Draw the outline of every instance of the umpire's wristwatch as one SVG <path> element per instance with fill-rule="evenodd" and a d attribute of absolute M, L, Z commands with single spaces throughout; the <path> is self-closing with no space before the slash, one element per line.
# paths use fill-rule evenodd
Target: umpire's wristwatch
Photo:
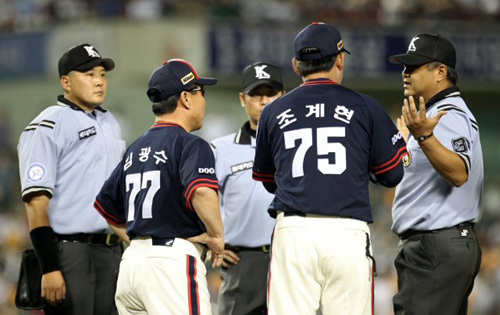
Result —
<path fill-rule="evenodd" d="M 420 143 L 433 136 L 433 132 L 432 132 L 428 135 L 417 136 L 413 136 L 416 141 Z"/>

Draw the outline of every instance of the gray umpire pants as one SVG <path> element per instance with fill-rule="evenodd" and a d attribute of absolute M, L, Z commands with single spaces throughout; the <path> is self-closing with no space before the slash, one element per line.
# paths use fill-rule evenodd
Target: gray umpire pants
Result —
<path fill-rule="evenodd" d="M 65 301 L 56 307 L 48 305 L 44 310 L 46 314 L 50 315 L 55 314 L 60 315 L 113 315 L 118 314 L 115 304 L 114 297 L 116 289 L 118 270 L 123 250 L 123 245 L 111 246 L 71 242 L 58 242 L 59 248 L 60 262 L 67 292 Z"/>
<path fill-rule="evenodd" d="M 267 278 L 270 255 L 261 251 L 243 251 L 237 253 L 241 259 L 237 265 L 233 265 L 228 269 L 221 268 L 220 272 L 222 280 L 222 284 L 219 292 L 218 303 L 219 315 L 262 315 L 267 314 Z"/>
<path fill-rule="evenodd" d="M 471 228 L 454 227 L 452 228 L 417 234 L 400 241 L 398 254 L 394 260 L 398 278 L 398 293 L 393 297 L 395 315 L 466 315 L 468 304 L 467 300 L 472 290 L 475 278 L 479 271 L 481 260 L 481 251 L 475 231 Z"/>

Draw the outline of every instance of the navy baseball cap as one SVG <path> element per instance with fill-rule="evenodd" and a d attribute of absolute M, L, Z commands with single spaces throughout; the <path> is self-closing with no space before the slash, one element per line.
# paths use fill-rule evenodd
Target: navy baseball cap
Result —
<path fill-rule="evenodd" d="M 263 62 L 257 62 L 247 66 L 243 71 L 242 80 L 242 87 L 243 93 L 248 93 L 259 85 L 266 84 L 280 91 L 284 90 L 283 89 L 283 84 L 282 75 L 280 69 L 276 66 L 272 64 Z"/>
<path fill-rule="evenodd" d="M 85 43 L 77 46 L 72 47 L 62 55 L 63 56 L 59 59 L 58 66 L 59 76 L 67 75 L 70 72 L 74 70 L 82 72 L 89 70 L 95 67 L 95 66 L 102 65 L 106 71 L 114 70 L 115 64 L 113 60 L 109 58 L 102 58 L 98 51 L 90 44 Z"/>
<path fill-rule="evenodd" d="M 349 54 L 351 53 L 345 49 L 344 44 L 338 29 L 331 25 L 320 22 L 313 22 L 313 23 L 304 28 L 295 38 L 294 43 L 294 51 L 296 60 L 304 61 L 317 60 L 337 55 L 341 52 L 344 51 Z M 315 48 L 320 51 L 317 53 L 305 53 L 300 51 L 305 48 Z"/>
<path fill-rule="evenodd" d="M 445 38 L 437 34 L 418 34 L 412 38 L 407 51 L 405 54 L 394 55 L 389 57 L 389 61 L 392 63 L 397 64 L 401 63 L 414 66 L 419 66 L 434 61 L 442 63 L 455 69 L 456 61 L 456 53 L 453 44 Z"/>
<path fill-rule="evenodd" d="M 199 76 L 191 64 L 184 60 L 180 59 L 170 59 L 172 60 L 165 61 L 162 66 L 154 70 L 149 79 L 147 94 L 149 98 L 152 102 L 158 102 L 180 93 L 188 90 L 194 85 L 198 85 L 202 86 L 207 85 L 214 85 L 217 83 L 217 79 L 213 78 L 203 78 Z"/>

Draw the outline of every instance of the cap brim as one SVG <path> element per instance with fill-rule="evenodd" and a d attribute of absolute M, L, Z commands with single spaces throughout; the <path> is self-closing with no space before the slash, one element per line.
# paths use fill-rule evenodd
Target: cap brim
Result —
<path fill-rule="evenodd" d="M 421 65 L 434 61 L 430 58 L 413 54 L 398 54 L 400 55 L 389 56 L 389 61 L 394 64 L 401 64 L 401 63 L 414 66 Z"/>
<path fill-rule="evenodd" d="M 201 78 L 195 82 L 195 84 L 203 86 L 210 85 L 214 85 L 218 82 L 217 79 L 213 78 Z"/>
<path fill-rule="evenodd" d="M 275 81 L 269 80 L 264 80 L 261 80 L 254 82 L 246 87 L 243 91 L 243 93 L 247 94 L 248 93 L 255 88 L 261 85 L 268 85 L 278 90 L 279 91 L 283 90 L 283 85 Z"/>
<path fill-rule="evenodd" d="M 102 65 L 105 69 L 106 71 L 110 71 L 114 69 L 115 68 L 115 64 L 113 60 L 109 58 L 104 58 L 100 59 L 94 59 L 75 68 L 72 70 L 81 71 L 86 71 L 91 69 L 95 67 L 95 66 Z"/>

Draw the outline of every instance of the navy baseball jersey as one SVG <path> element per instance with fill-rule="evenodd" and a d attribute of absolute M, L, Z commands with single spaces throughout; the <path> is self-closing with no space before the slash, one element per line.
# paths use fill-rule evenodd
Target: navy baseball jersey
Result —
<path fill-rule="evenodd" d="M 218 184 L 214 167 L 215 163 L 213 153 L 208 143 L 199 137 L 189 133 L 179 126 L 174 124 L 161 122 L 156 124 L 129 147 L 122 160 L 105 183 L 96 199 L 94 206 L 107 221 L 117 225 L 126 224 L 128 237 L 145 236 L 160 238 L 172 238 L 176 237 L 185 238 L 201 234 L 206 231 L 204 225 L 197 215 L 191 204 L 191 198 L 194 191 L 201 186 L 209 187 L 218 190 Z"/>
<path fill-rule="evenodd" d="M 259 181 L 275 183 L 277 187 L 275 194 L 275 200 L 269 211 L 272 216 L 276 215 L 276 210 L 291 212 L 352 218 L 372 223 L 368 186 L 369 180 L 388 187 L 393 187 L 399 183 L 403 175 L 402 157 L 407 153 L 405 143 L 392 120 L 374 98 L 348 89 L 328 79 L 315 79 L 308 81 L 284 96 L 270 104 L 264 109 L 258 125 L 256 154 L 253 169 L 253 178 Z"/>

